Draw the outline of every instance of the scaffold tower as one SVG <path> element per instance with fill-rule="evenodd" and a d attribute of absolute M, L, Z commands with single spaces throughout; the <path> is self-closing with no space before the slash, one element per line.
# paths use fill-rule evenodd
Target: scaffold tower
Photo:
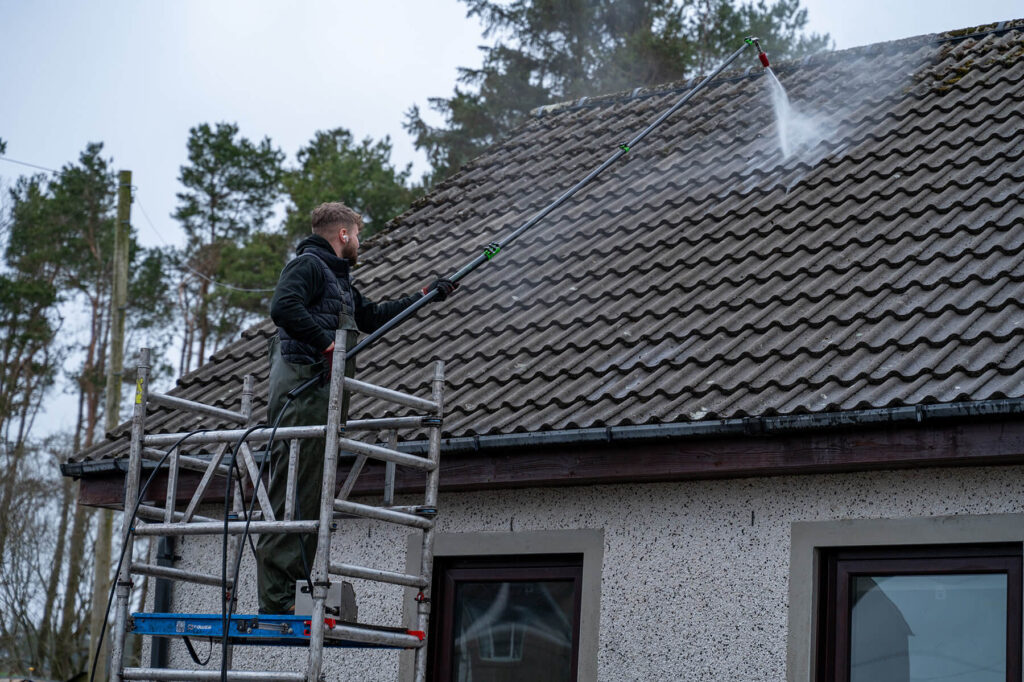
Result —
<path fill-rule="evenodd" d="M 415 651 L 415 681 L 424 682 L 427 668 L 426 635 L 428 628 L 443 407 L 444 365 L 440 360 L 434 366 L 431 397 L 423 398 L 343 376 L 350 331 L 338 330 L 334 347 L 326 425 L 273 427 L 253 424 L 253 378 L 245 376 L 239 412 L 149 391 L 150 351 L 142 349 L 137 375 L 122 526 L 123 551 L 116 579 L 110 674 L 111 682 L 126 680 L 270 680 L 294 682 L 321 682 L 325 647 L 380 647 Z M 236 573 L 246 536 L 269 533 L 316 534 L 317 541 L 309 578 L 312 588 L 312 612 L 292 615 L 232 614 L 235 593 L 245 577 Z M 330 561 L 332 531 L 352 516 L 422 530 L 421 564 L 418 575 Z M 347 577 L 418 589 L 415 629 L 349 622 L 340 614 L 328 613 L 325 604 L 331 585 Z M 203 636 L 223 643 L 223 670 L 124 667 L 126 634 L 176 638 Z M 188 535 L 225 536 L 228 548 L 228 568 L 223 575 L 205 574 L 167 566 L 130 561 L 135 538 Z M 223 613 L 129 613 L 131 587 L 138 575 L 219 587 L 226 605 Z M 318 519 L 296 519 L 295 500 L 299 440 L 312 438 L 326 441 Z M 232 667 L 232 648 L 239 645 L 308 647 L 305 669 L 291 671 L 239 670 Z M 188 411 L 240 425 L 235 429 L 214 429 L 183 433 L 146 434 L 146 410 L 151 404 Z M 258 445 L 264 445 L 263 459 L 274 441 L 289 443 L 285 510 L 282 518 L 276 518 L 262 480 Z M 360 394 L 413 411 L 413 415 L 343 421 L 342 395 Z M 385 464 L 385 489 L 383 505 L 363 504 L 348 499 L 367 460 L 378 460 Z M 397 506 L 394 501 L 395 469 L 400 465 L 426 473 L 423 505 Z M 225 519 L 197 514 L 214 479 L 225 478 L 232 505 Z M 148 483 L 141 480 L 144 459 L 153 462 L 167 475 L 165 506 L 146 504 Z M 426 458 L 397 450 L 398 432 L 412 429 L 428 431 L 430 441 Z M 184 510 L 177 503 L 180 471 L 200 472 L 202 477 Z M 337 477 L 340 460 L 352 464 L 339 490 Z M 377 444 L 348 437 L 358 432 L 378 434 Z M 187 454 L 198 449 L 206 456 Z M 247 507 L 244 493 L 251 489 Z"/>

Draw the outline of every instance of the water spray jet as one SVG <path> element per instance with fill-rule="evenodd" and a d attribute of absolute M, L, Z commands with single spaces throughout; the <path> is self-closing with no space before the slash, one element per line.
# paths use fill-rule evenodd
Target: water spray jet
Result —
<path fill-rule="evenodd" d="M 768 63 L 767 55 L 763 51 L 758 54 L 765 67 L 768 88 L 774 114 L 779 149 L 783 162 L 795 154 L 803 152 L 827 138 L 828 134 L 824 123 L 821 117 L 803 112 L 794 107 L 784 87 Z M 753 44 L 760 49 L 755 38 Z"/>

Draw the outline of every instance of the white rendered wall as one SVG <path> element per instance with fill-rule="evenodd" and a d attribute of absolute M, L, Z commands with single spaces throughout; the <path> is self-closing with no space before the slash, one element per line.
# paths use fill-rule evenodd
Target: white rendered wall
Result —
<path fill-rule="evenodd" d="M 791 522 L 800 521 L 1024 512 L 1024 467 L 987 467 L 863 473 L 617 486 L 595 486 L 442 494 L 439 532 L 494 532 L 602 528 L 605 535 L 598 660 L 599 680 L 783 680 L 786 673 L 788 576 Z M 344 531 L 335 534 L 333 560 L 404 571 L 408 530 L 365 521 L 344 521 Z M 326 679 L 393 682 L 398 679 L 398 655 L 392 651 L 334 650 L 326 653 Z M 355 582 L 361 621 L 402 625 L 402 589 Z M 251 669 L 302 669 L 304 650 L 236 648 L 235 667 Z M 220 538 L 179 540 L 180 567 L 220 574 Z M 215 588 L 175 584 L 175 610 L 187 612 L 220 612 Z M 243 588 L 238 613 L 256 612 L 254 579 Z M 194 667 L 181 642 L 172 644 L 172 667 Z M 253 568 L 247 551 L 243 570 Z"/>

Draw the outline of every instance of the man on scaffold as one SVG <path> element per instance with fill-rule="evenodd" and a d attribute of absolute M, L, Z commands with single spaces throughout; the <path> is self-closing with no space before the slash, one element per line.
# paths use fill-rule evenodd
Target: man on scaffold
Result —
<path fill-rule="evenodd" d="M 318 205 L 311 213 L 312 234 L 297 245 L 296 256 L 283 268 L 271 302 L 271 316 L 278 328 L 269 345 L 270 363 L 268 418 L 271 424 L 280 416 L 280 426 L 320 425 L 326 423 L 330 381 L 322 382 L 287 403 L 285 394 L 330 367 L 336 329 L 351 329 L 368 333 L 376 330 L 430 290 L 439 289 L 434 301 L 444 300 L 458 285 L 446 279 L 437 279 L 422 291 L 396 300 L 377 303 L 363 297 L 350 281 L 350 270 L 357 264 L 362 216 L 339 201 Z M 257 546 L 259 611 L 268 614 L 293 613 L 296 581 L 306 579 L 316 550 L 316 534 L 261 534 Z M 323 439 L 301 439 L 296 479 L 295 519 L 317 519 L 319 515 L 324 449 Z M 268 494 L 276 519 L 284 516 L 288 461 L 288 443 L 277 442 L 272 453 Z M 354 361 L 346 362 L 345 377 L 354 375 Z M 342 419 L 347 419 L 348 398 L 343 396 Z"/>

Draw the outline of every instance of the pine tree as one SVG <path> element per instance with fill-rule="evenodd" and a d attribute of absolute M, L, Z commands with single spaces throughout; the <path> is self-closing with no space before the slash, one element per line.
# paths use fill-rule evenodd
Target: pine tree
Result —
<path fill-rule="evenodd" d="M 247 311 L 235 309 L 227 287 L 215 287 L 212 283 L 222 281 L 223 253 L 244 244 L 267 225 L 281 192 L 283 153 L 266 137 L 256 144 L 240 135 L 237 124 L 219 123 L 212 127 L 205 123 L 190 129 L 188 144 L 188 163 L 180 169 L 179 181 L 185 189 L 177 195 L 179 204 L 173 216 L 181 223 L 187 238 L 186 248 L 177 257 L 188 274 L 179 283 L 179 301 L 185 324 L 185 340 L 179 372 L 183 374 L 206 360 L 208 348 L 235 337 Z"/>
<path fill-rule="evenodd" d="M 330 131 L 318 131 L 313 138 L 297 155 L 298 167 L 286 173 L 284 183 L 290 202 L 286 215 L 285 230 L 290 238 L 300 238 L 308 235 L 310 230 L 310 213 L 315 206 L 327 201 L 342 201 L 363 215 L 365 223 L 362 233 L 367 236 L 379 231 L 387 221 L 404 211 L 423 189 L 406 186 L 411 172 L 410 165 L 400 171 L 391 164 L 391 143 L 389 137 L 376 142 L 367 137 L 357 144 L 348 129 L 338 128 Z"/>

